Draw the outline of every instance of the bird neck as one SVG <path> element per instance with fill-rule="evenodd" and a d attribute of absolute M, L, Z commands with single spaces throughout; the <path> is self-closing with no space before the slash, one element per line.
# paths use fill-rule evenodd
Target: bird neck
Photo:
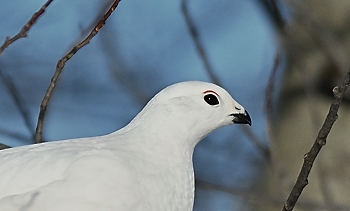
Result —
<path fill-rule="evenodd" d="M 143 140 L 145 143 L 153 145 L 164 145 L 177 148 L 177 147 L 181 147 L 189 150 L 192 152 L 197 143 L 205 137 L 210 131 L 206 131 L 202 128 L 198 128 L 198 122 L 190 121 L 188 116 L 179 111 L 175 112 L 174 111 L 170 111 L 165 107 L 161 108 L 150 105 L 141 111 L 125 128 L 127 130 L 132 130 L 146 136 Z"/>
<path fill-rule="evenodd" d="M 188 121 L 180 121 L 183 123 L 179 123 L 178 119 L 174 118 L 170 115 L 170 116 L 165 112 L 159 112 L 154 115 L 148 108 L 148 112 L 141 111 L 129 124 L 117 132 L 118 134 L 123 136 L 123 140 L 128 140 L 128 146 L 131 146 L 135 149 L 142 149 L 142 153 L 148 153 L 157 155 L 163 159 L 169 160 L 172 162 L 192 162 L 192 157 L 193 151 L 196 145 L 203 137 L 203 133 L 197 129 L 195 125 L 188 124 Z M 130 136 L 137 136 L 137 138 L 124 138 L 130 134 L 133 134 Z"/>

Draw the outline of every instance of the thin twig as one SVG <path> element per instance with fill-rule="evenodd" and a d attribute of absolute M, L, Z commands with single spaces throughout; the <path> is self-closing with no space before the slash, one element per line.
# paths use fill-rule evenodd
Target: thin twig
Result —
<path fill-rule="evenodd" d="M 0 56 L 6 48 L 10 45 L 17 40 L 21 38 L 27 37 L 27 33 L 36 22 L 40 16 L 44 13 L 47 7 L 51 4 L 53 0 L 48 0 L 38 11 L 34 13 L 32 17 L 22 28 L 19 33 L 12 37 L 13 38 L 6 37 L 5 41 L 4 42 L 0 47 Z"/>
<path fill-rule="evenodd" d="M 320 113 L 317 108 L 318 108 L 317 104 L 320 102 L 314 99 L 314 97 L 316 94 L 316 87 L 312 84 L 311 80 L 313 80 L 311 76 L 310 76 L 312 71 L 310 69 L 304 70 L 300 66 L 299 70 L 305 79 L 302 83 L 303 90 L 305 94 L 307 105 L 309 111 L 311 123 L 311 128 L 312 134 L 316 134 L 319 129 L 319 126 L 322 121 Z M 327 172 L 325 168 L 324 162 L 324 157 L 319 157 L 319 161 L 315 164 L 317 165 L 316 169 L 320 190 L 320 194 L 323 198 L 323 203 L 331 206 L 335 204 L 334 195 L 331 190 L 329 186 L 329 182 L 327 179 Z"/>
<path fill-rule="evenodd" d="M 346 90 L 350 83 L 350 68 L 345 76 L 341 85 L 337 86 L 333 89 L 334 98 L 324 123 L 321 128 L 315 141 L 309 152 L 304 155 L 304 161 L 303 165 L 296 182 L 287 200 L 286 201 L 282 210 L 285 211 L 290 211 L 294 209 L 295 205 L 303 190 L 308 183 L 308 177 L 314 162 L 316 158 L 322 147 L 326 144 L 326 140 L 329 133 L 332 127 L 338 116 L 337 112 L 338 112 L 343 96 Z"/>
<path fill-rule="evenodd" d="M 100 30 L 105 24 L 106 21 L 114 11 L 118 5 L 121 0 L 115 0 L 107 12 L 102 18 L 96 25 L 90 33 L 83 41 L 76 45 L 62 58 L 58 61 L 56 68 L 56 70 L 51 80 L 51 82 L 45 95 L 40 107 L 40 109 L 37 126 L 36 128 L 35 141 L 36 143 L 40 143 L 43 142 L 42 134 L 43 130 L 43 123 L 47 108 L 49 102 L 53 92 L 56 86 L 58 78 L 59 78 L 64 67 L 67 61 L 71 59 L 80 49 L 89 43 L 92 39 Z"/>

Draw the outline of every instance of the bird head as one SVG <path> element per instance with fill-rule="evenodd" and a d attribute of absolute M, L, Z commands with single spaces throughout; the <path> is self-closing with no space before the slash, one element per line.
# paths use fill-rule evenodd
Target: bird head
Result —
<path fill-rule="evenodd" d="M 154 128 L 163 134 L 168 134 L 174 136 L 174 134 L 192 139 L 194 139 L 196 144 L 212 131 L 220 127 L 231 124 L 247 124 L 251 125 L 251 119 L 248 113 L 240 104 L 236 102 L 226 90 L 214 84 L 205 82 L 195 81 L 188 81 L 174 84 L 165 88 L 152 98 L 146 106 L 134 120 L 143 118 L 143 122 L 150 128 Z M 142 122 L 138 120 L 136 122 Z"/>

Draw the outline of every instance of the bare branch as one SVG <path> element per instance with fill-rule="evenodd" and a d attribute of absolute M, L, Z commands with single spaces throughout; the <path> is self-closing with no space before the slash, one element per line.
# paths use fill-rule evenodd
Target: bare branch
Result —
<path fill-rule="evenodd" d="M 105 24 L 106 21 L 110 16 L 116 8 L 121 0 L 115 0 L 107 12 L 102 18 L 96 25 L 90 33 L 83 41 L 76 45 L 62 58 L 58 61 L 56 68 L 56 70 L 51 80 L 51 82 L 45 95 L 40 107 L 40 109 L 37 126 L 36 128 L 35 141 L 36 143 L 40 143 L 43 142 L 42 134 L 43 130 L 43 123 L 47 108 L 49 102 L 52 95 L 54 89 L 55 89 L 57 81 L 60 76 L 63 69 L 67 61 L 71 59 L 75 54 L 77 52 L 83 47 L 89 43 L 92 39 L 100 30 Z"/>
<path fill-rule="evenodd" d="M 21 38 L 27 37 L 27 33 L 36 22 L 40 16 L 44 13 L 47 7 L 51 4 L 53 0 L 48 0 L 38 11 L 34 13 L 32 17 L 22 28 L 19 33 L 12 37 L 13 38 L 6 37 L 5 41 L 4 42 L 0 47 L 0 56 L 6 48 L 10 45 L 17 40 Z"/>
<path fill-rule="evenodd" d="M 337 112 L 338 112 L 343 96 L 350 82 L 350 69 L 349 69 L 343 80 L 342 84 L 340 86 L 336 86 L 333 90 L 334 98 L 324 123 L 321 128 L 315 141 L 309 152 L 304 155 L 304 161 L 303 165 L 296 182 L 287 200 L 286 201 L 282 210 L 285 211 L 290 211 L 294 209 L 295 205 L 299 198 L 303 190 L 308 183 L 308 177 L 314 162 L 316 158 L 322 147 L 326 144 L 326 140 L 329 133 L 332 127 L 338 116 Z"/>

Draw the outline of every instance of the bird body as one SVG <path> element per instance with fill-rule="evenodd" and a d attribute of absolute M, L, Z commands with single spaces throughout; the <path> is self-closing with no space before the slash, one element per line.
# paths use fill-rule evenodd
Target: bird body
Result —
<path fill-rule="evenodd" d="M 192 159 L 193 150 L 197 143 L 212 131 L 222 126 L 234 123 L 251 123 L 250 117 L 243 107 L 236 102 L 225 90 L 214 84 L 192 81 L 179 83 L 166 88 L 156 95 L 134 119 L 123 128 L 108 135 L 51 142 L 8 149 L 0 151 L 0 211 L 71 211 L 81 210 L 88 211 L 107 210 L 130 211 L 189 211 L 193 209 L 194 191 L 194 177 Z"/>
<path fill-rule="evenodd" d="M 10 202 L 10 210 L 27 210 L 22 208 L 27 206 L 29 210 L 78 210 L 95 210 L 161 210 L 171 205 L 176 210 L 183 210 L 193 202 L 189 199 L 194 197 L 184 193 L 193 193 L 193 175 L 192 166 L 184 161 L 168 159 L 167 165 L 159 158 L 150 159 L 152 151 L 146 152 L 130 149 L 130 144 L 117 146 L 117 148 L 112 147 L 116 134 L 103 136 L 103 143 L 101 138 L 87 138 L 46 143 L 21 148 L 27 152 L 21 151 L 20 156 L 12 153 L 7 156 L 5 152 L 2 157 L 5 164 L 1 165 L 1 175 L 0 210 L 8 210 L 2 206 Z M 163 192 L 169 194 L 170 201 L 163 201 L 168 204 L 162 204 L 158 199 L 164 197 Z M 172 195 L 177 188 L 183 198 L 176 199 L 176 194 Z M 142 201 L 147 197 L 144 203 L 139 203 L 138 199 Z M 19 206 L 13 209 L 16 201 Z M 147 203 L 159 206 L 155 208 Z M 17 164 L 22 168 L 16 168 Z M 152 187 L 151 190 L 144 187 Z M 121 138 L 124 136 L 116 136 Z"/>

